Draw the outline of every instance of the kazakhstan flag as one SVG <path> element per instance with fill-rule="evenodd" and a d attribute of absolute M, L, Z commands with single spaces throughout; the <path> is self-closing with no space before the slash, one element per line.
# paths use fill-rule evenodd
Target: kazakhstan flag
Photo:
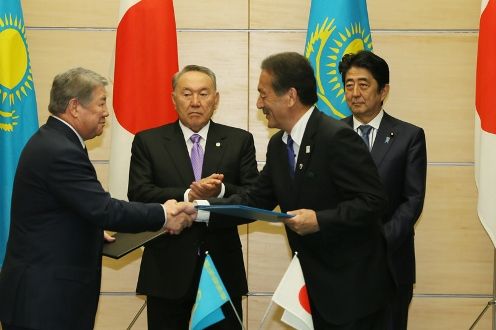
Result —
<path fill-rule="evenodd" d="M 338 70 L 338 65 L 344 54 L 355 53 L 361 50 L 372 50 L 372 42 L 367 9 L 366 0 L 312 0 L 310 12 L 305 50 L 305 55 L 309 60 L 314 68 L 317 84 L 318 101 L 317 106 L 320 110 L 328 115 L 338 119 L 343 118 L 351 114 L 345 100 L 344 89 L 341 76 Z"/>
<path fill-rule="evenodd" d="M 1 172 L 0 177 L 0 268 L 3 263 L 10 222 L 10 206 L 13 181 L 19 157 L 26 142 L 38 128 L 36 100 L 25 33 L 25 25 L 20 0 L 0 0 L 0 7 L 0 168 Z"/>
<path fill-rule="evenodd" d="M 224 319 L 225 317 L 221 308 L 223 304 L 230 300 L 229 295 L 214 265 L 210 255 L 207 255 L 205 259 L 201 275 L 199 286 L 195 303 L 192 313 L 190 328 L 192 330 L 201 330 Z"/>

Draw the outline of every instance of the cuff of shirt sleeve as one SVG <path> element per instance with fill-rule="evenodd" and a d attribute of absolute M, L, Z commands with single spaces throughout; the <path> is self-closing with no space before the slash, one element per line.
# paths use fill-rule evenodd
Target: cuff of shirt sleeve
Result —
<path fill-rule="evenodd" d="M 221 183 L 221 190 L 218 196 L 216 197 L 219 198 L 223 198 L 225 194 L 225 190 L 226 190 L 224 183 Z"/>
<path fill-rule="evenodd" d="M 210 212 L 208 211 L 202 210 L 198 210 L 197 217 L 195 221 L 198 222 L 204 222 L 208 224 L 210 215 Z M 206 200 L 195 200 L 194 203 L 196 205 L 210 205 L 208 201 Z"/>

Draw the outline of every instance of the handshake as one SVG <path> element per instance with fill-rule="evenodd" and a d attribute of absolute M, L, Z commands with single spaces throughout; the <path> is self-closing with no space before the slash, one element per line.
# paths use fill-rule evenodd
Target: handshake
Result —
<path fill-rule="evenodd" d="M 167 200 L 163 205 L 165 211 L 167 215 L 167 220 L 164 225 L 163 230 L 164 228 L 165 233 L 176 235 L 181 233 L 183 229 L 190 227 L 193 223 L 197 216 L 197 210 L 192 202 L 178 202 L 175 200 Z"/>

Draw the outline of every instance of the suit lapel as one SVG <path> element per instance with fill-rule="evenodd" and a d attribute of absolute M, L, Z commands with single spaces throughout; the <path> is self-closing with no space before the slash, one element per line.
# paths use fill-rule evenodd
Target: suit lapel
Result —
<path fill-rule="evenodd" d="M 177 121 L 174 126 L 173 124 L 172 130 L 164 131 L 163 139 L 166 147 L 165 150 L 169 153 L 169 157 L 172 161 L 179 175 L 184 182 L 188 184 L 188 185 L 195 180 L 188 149 L 187 148 L 184 136 Z"/>
<path fill-rule="evenodd" d="M 227 136 L 223 132 L 221 126 L 211 121 L 208 133 L 205 149 L 203 165 L 202 170 L 202 178 L 218 171 L 224 155 L 228 141 Z"/>
<path fill-rule="evenodd" d="M 304 180 L 305 174 L 311 159 L 312 153 L 314 149 L 315 139 L 315 135 L 318 131 L 318 127 L 322 113 L 316 108 L 315 108 L 308 121 L 298 153 L 298 157 L 295 168 L 294 185 L 295 192 L 294 195 L 297 196 L 299 195 L 299 191 Z"/>
<path fill-rule="evenodd" d="M 391 117 L 384 111 L 384 115 L 381 121 L 374 143 L 371 151 L 372 157 L 376 165 L 379 166 L 387 152 L 389 151 L 395 140 L 394 137 L 398 135 Z"/>

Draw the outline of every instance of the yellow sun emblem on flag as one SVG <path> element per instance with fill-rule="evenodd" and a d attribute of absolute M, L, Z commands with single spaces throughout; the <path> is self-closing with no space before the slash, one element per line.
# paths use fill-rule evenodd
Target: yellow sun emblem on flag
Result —
<path fill-rule="evenodd" d="M 321 24 L 317 24 L 308 41 L 305 48 L 305 55 L 310 61 L 314 63 L 315 75 L 317 82 L 317 91 L 319 98 L 326 106 L 330 110 L 324 109 L 319 109 L 336 118 L 343 118 L 349 114 L 349 109 L 345 102 L 344 88 L 340 74 L 338 69 L 339 63 L 345 54 L 356 53 L 361 50 L 372 50 L 372 43 L 370 31 L 362 26 L 359 22 L 353 23 L 343 27 L 340 31 L 336 31 L 335 17 L 331 20 L 327 17 Z"/>
<path fill-rule="evenodd" d="M 5 14 L 0 20 L 0 130 L 9 131 L 13 130 L 19 118 L 16 114 L 15 108 L 16 104 L 22 102 L 23 98 L 29 95 L 33 89 L 33 81 L 28 56 L 25 34 L 25 27 L 21 19 L 15 16 Z"/>

